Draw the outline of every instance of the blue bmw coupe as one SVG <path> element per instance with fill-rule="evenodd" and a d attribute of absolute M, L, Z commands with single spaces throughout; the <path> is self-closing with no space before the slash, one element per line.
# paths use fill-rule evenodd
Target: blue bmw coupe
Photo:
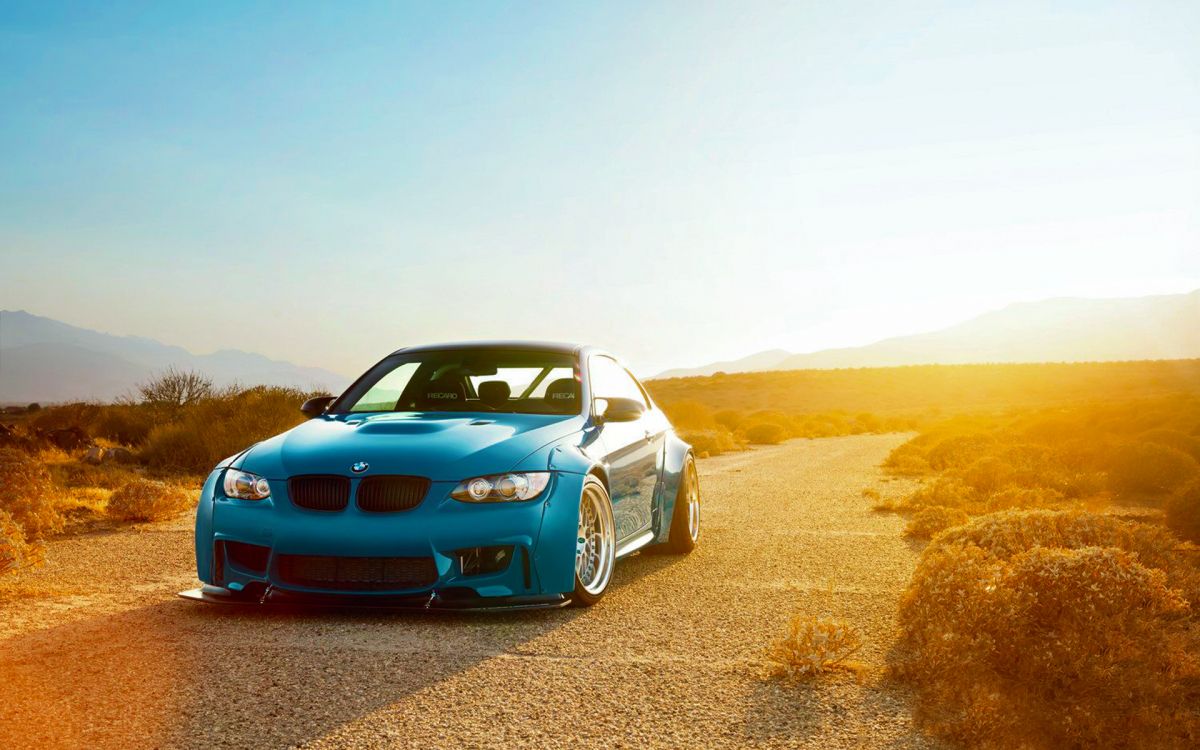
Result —
<path fill-rule="evenodd" d="M 689 553 L 699 541 L 700 495 L 693 455 L 638 380 L 613 356 L 594 347 L 541 343 L 497 342 L 406 347 L 381 360 L 338 397 L 312 398 L 301 407 L 310 420 L 222 461 L 207 478 L 198 506 L 195 537 L 198 576 L 206 585 L 183 595 L 207 601 L 323 602 L 451 608 L 593 605 L 606 593 L 617 559 L 653 545 L 671 553 Z"/>

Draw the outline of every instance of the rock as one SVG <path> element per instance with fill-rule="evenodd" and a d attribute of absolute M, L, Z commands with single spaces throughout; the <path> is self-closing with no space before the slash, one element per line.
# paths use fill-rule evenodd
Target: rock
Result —
<path fill-rule="evenodd" d="M 134 456 L 133 452 L 126 448 L 122 447 L 116 447 L 105 450 L 102 459 L 104 463 L 134 463 Z"/>
<path fill-rule="evenodd" d="M 83 462 L 91 464 L 101 464 L 106 458 L 106 451 L 102 448 L 95 446 L 89 448 L 82 458 Z"/>

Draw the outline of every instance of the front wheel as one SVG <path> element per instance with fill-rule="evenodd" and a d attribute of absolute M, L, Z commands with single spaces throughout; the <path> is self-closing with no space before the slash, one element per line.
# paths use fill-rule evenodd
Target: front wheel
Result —
<path fill-rule="evenodd" d="M 681 474 L 680 483 L 674 506 L 668 540 L 665 546 L 668 552 L 683 554 L 691 552 L 697 545 L 700 532 L 700 494 L 698 477 L 693 457 L 689 453 Z"/>
<path fill-rule="evenodd" d="M 581 494 L 576 545 L 575 586 L 571 602 L 576 606 L 590 606 L 600 600 L 609 586 L 615 564 L 615 528 L 611 500 L 603 484 L 596 477 L 589 476 L 585 480 Z"/>

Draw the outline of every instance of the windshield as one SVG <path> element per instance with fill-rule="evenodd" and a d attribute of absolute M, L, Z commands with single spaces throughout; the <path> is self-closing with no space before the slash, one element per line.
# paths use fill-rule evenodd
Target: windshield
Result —
<path fill-rule="evenodd" d="M 573 355 L 553 352 L 485 349 L 461 349 L 397 354 L 378 364 L 333 404 L 330 411 L 340 413 L 407 411 L 436 412 L 497 412 L 543 414 L 578 414 L 581 410 L 580 382 Z"/>

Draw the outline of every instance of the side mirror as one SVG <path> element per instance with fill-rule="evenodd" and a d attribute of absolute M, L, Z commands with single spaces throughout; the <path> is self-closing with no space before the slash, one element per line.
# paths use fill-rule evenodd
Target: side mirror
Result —
<path fill-rule="evenodd" d="M 646 410 L 645 406 L 637 400 L 625 398 L 606 398 L 607 406 L 600 415 L 602 422 L 630 422 L 641 418 Z"/>
<path fill-rule="evenodd" d="M 335 396 L 319 396 L 306 400 L 300 408 L 301 412 L 311 419 L 323 414 L 329 405 L 335 400 Z"/>

